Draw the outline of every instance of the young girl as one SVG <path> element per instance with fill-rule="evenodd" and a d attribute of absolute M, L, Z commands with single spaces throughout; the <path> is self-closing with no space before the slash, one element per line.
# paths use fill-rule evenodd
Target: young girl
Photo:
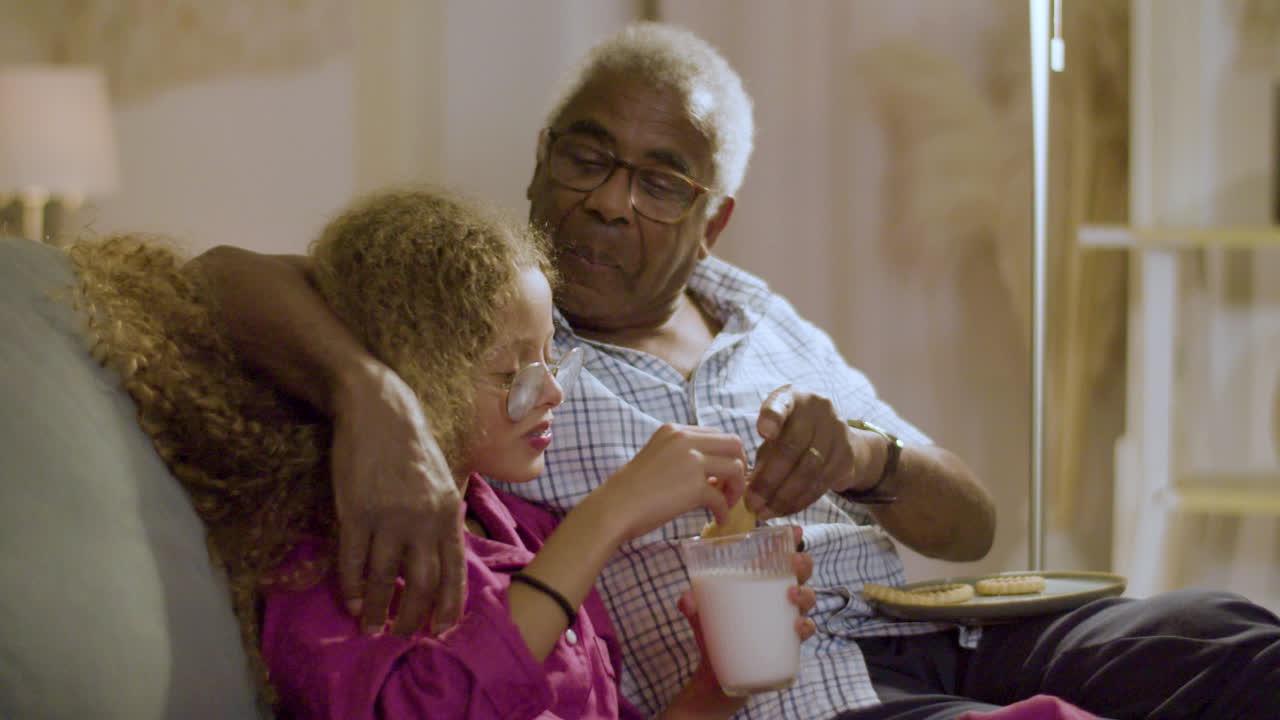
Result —
<path fill-rule="evenodd" d="M 590 588 L 604 563 L 619 545 L 701 505 L 721 517 L 742 492 L 746 462 L 737 437 L 701 428 L 668 426 L 559 523 L 548 512 L 491 488 L 481 476 L 509 482 L 530 482 L 543 470 L 543 451 L 552 440 L 554 411 L 571 388 L 572 363 L 549 357 L 552 336 L 550 268 L 540 239 L 472 204 L 439 192 L 381 194 L 337 218 L 312 247 L 316 283 L 330 304 L 359 338 L 417 391 L 465 497 L 467 589 L 465 613 L 457 626 L 437 637 L 363 633 L 342 605 L 333 566 L 335 524 L 327 464 L 330 423 L 281 396 L 239 364 L 214 327 L 196 285 L 182 274 L 172 253 L 128 237 L 73 248 L 96 354 L 120 372 L 139 407 L 139 418 L 209 526 L 211 547 L 226 569 L 250 650 L 260 648 L 272 698 L 283 715 L 307 717 L 609 718 L 639 716 L 617 693 L 618 648 L 604 606 Z M 663 717 L 725 718 L 743 704 L 722 695 L 705 661 Z M 813 606 L 812 590 L 797 586 L 791 598 L 802 611 Z M 812 622 L 797 617 L 796 631 L 804 638 L 813 633 Z M 681 607 L 692 619 L 697 615 L 687 595 Z"/>

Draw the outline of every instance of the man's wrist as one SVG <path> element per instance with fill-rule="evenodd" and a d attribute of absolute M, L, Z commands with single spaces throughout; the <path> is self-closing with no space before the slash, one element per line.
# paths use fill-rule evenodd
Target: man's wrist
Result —
<path fill-rule="evenodd" d="M 379 397 L 385 395 L 386 374 L 395 374 L 388 367 L 369 354 L 352 359 L 330 373 L 329 378 L 328 406 L 320 409 L 332 417 L 337 417 L 352 403 L 372 396 Z"/>
<path fill-rule="evenodd" d="M 865 488 L 845 490 L 840 494 L 846 499 L 861 504 L 889 504 L 896 501 L 897 497 L 888 488 L 896 477 L 904 445 L 900 439 L 877 425 L 861 420 L 850 420 L 846 422 L 851 428 L 872 433 L 883 439 L 885 444 L 883 460 L 880 466 L 880 472 L 875 482 Z"/>

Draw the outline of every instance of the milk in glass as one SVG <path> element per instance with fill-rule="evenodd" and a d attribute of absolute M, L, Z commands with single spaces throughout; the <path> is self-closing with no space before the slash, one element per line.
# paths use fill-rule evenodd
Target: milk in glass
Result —
<path fill-rule="evenodd" d="M 751 571 L 715 569 L 691 573 L 691 582 L 712 667 L 721 686 L 727 694 L 737 696 L 789 687 L 798 671 L 800 639 L 794 628 L 798 610 L 787 600 L 787 589 L 796 582 L 794 575 L 763 575 Z"/>

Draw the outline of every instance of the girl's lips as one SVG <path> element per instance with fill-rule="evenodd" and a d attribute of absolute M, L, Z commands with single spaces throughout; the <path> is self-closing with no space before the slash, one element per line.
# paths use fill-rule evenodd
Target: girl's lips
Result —
<path fill-rule="evenodd" d="M 531 439 L 549 434 L 549 432 L 551 425 L 550 421 L 546 421 L 536 426 L 528 433 L 524 437 Z"/>
<path fill-rule="evenodd" d="M 525 438 L 531 447 L 536 451 L 540 452 L 546 449 L 550 445 L 552 438 L 552 434 L 549 422 L 540 425 L 532 432 L 525 436 Z"/>

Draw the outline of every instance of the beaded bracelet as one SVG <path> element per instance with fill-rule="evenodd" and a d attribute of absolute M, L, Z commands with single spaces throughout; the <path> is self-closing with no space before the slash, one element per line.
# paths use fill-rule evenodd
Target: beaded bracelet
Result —
<path fill-rule="evenodd" d="M 510 575 L 512 582 L 519 582 L 540 591 L 558 604 L 566 616 L 570 629 L 574 626 L 577 613 L 567 599 L 558 591 L 543 581 L 522 572 L 515 572 Z"/>

